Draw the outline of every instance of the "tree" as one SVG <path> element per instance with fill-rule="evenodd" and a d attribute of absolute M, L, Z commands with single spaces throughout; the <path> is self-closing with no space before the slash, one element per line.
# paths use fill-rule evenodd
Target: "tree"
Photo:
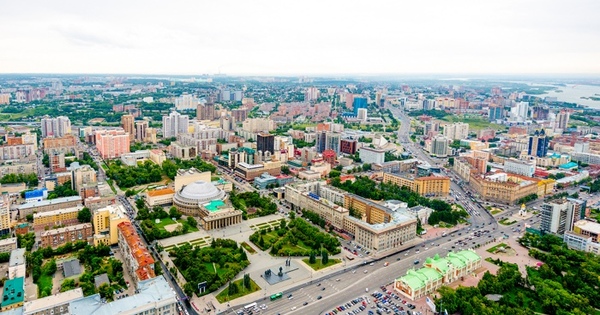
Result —
<path fill-rule="evenodd" d="M 161 266 L 159 262 L 157 260 L 154 264 L 154 270 L 156 275 L 158 276 L 163 274 L 163 271 Z"/>
<path fill-rule="evenodd" d="M 127 197 L 131 197 L 131 196 L 135 195 L 135 191 L 131 190 L 132 189 L 127 189 L 125 192 L 125 196 Z"/>
<path fill-rule="evenodd" d="M 315 264 L 316 262 L 316 256 L 314 252 L 311 252 L 309 256 L 309 264 Z"/>
<path fill-rule="evenodd" d="M 248 289 L 249 291 L 251 288 L 251 283 L 249 274 L 244 274 L 243 280 L 243 284 L 244 288 Z"/>
<path fill-rule="evenodd" d="M 362 165 L 362 171 L 370 171 L 372 169 L 372 165 L 368 163 L 366 163 Z"/>
<path fill-rule="evenodd" d="M 449 159 L 448 157 L 448 163 L 450 166 L 454 166 L 454 157 L 450 157 Z"/>
<path fill-rule="evenodd" d="M 286 227 L 286 223 L 285 219 L 281 219 L 280 221 L 280 225 L 279 228 L 281 229 L 285 229 Z"/>
<path fill-rule="evenodd" d="M 282 173 L 286 175 L 290 175 L 291 173 L 291 171 L 288 166 L 285 165 L 281 167 L 281 173 Z"/>
<path fill-rule="evenodd" d="M 34 214 L 30 214 L 26 215 L 26 220 L 31 223 L 33 223 L 34 216 L 32 215 Z"/>
<path fill-rule="evenodd" d="M 109 284 L 105 283 L 98 288 L 98 292 L 102 298 L 104 298 L 110 301 L 112 301 L 113 297 L 113 290 L 111 286 Z"/>
<path fill-rule="evenodd" d="M 322 254 L 322 263 L 323 265 L 327 265 L 328 263 L 328 253 L 326 251 L 322 251 L 321 256 Z"/>
<path fill-rule="evenodd" d="M 196 228 L 198 223 L 192 216 L 188 216 L 186 222 L 187 220 L 188 225 L 190 225 L 190 226 L 195 228 L 195 226 Z"/>
<path fill-rule="evenodd" d="M 85 207 L 78 212 L 77 218 L 80 223 L 87 223 L 91 222 L 92 216 L 89 208 Z"/>
<path fill-rule="evenodd" d="M 169 217 L 174 218 L 177 220 L 181 218 L 182 215 L 181 212 L 178 211 L 176 207 L 172 206 L 169 210 Z"/>
<path fill-rule="evenodd" d="M 236 284 L 230 280 L 228 290 L 228 295 L 232 296 L 238 293 L 238 288 Z"/>

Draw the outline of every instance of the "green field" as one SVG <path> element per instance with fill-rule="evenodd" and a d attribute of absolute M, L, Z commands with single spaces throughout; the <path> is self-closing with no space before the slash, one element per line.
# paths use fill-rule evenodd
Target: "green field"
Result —
<path fill-rule="evenodd" d="M 232 282 L 238 287 L 239 292 L 234 295 L 229 296 L 228 292 L 228 288 L 226 288 L 217 295 L 216 298 L 220 303 L 222 303 L 233 300 L 240 297 L 250 294 L 257 291 L 262 290 L 251 278 L 250 281 L 251 287 L 249 290 L 244 288 L 242 282 L 243 284 L 243 279 Z"/>
<path fill-rule="evenodd" d="M 509 220 L 505 218 L 506 219 L 502 219 L 497 222 L 503 225 L 508 225 L 506 226 L 514 224 L 518 221 L 514 220 L 510 221 Z"/>
<path fill-rule="evenodd" d="M 504 130 L 506 127 L 503 125 L 492 123 L 485 119 L 479 118 L 478 116 L 460 115 L 462 116 L 454 115 L 448 115 L 441 119 L 448 122 L 463 122 L 469 124 L 469 130 L 478 130 L 487 128 L 491 128 L 497 130 Z"/>
<path fill-rule="evenodd" d="M 52 276 L 45 275 L 41 275 L 39 278 L 37 283 L 38 287 L 38 298 L 40 298 L 48 296 L 52 294 L 53 280 Z"/>
<path fill-rule="evenodd" d="M 248 243 L 244 242 L 242 242 L 241 245 L 247 252 L 251 254 L 255 254 L 256 252 Z"/>
<path fill-rule="evenodd" d="M 177 220 L 177 222 L 175 221 L 171 218 L 166 218 L 164 219 L 160 219 L 160 222 L 158 223 L 154 223 L 156 222 L 152 221 L 156 227 L 160 229 L 164 229 L 165 226 L 177 223 L 178 222 L 182 224 L 187 224 L 186 220 L 182 219 Z M 196 227 L 189 226 L 189 233 L 198 231 L 198 228 Z"/>
<path fill-rule="evenodd" d="M 495 253 L 497 252 L 499 248 L 503 247 L 504 249 L 508 249 L 511 247 L 504 243 L 500 243 L 486 250 L 487 252 L 491 253 Z"/>
<path fill-rule="evenodd" d="M 325 265 L 322 264 L 322 261 L 320 257 L 317 257 L 315 264 L 310 264 L 308 259 L 309 258 L 301 260 L 316 271 L 320 270 L 321 269 L 329 267 L 336 264 L 341 263 L 341 260 L 339 259 L 333 259 L 331 258 L 329 259 L 327 264 Z"/>
<path fill-rule="evenodd" d="M 494 215 L 498 214 L 502 212 L 502 210 L 496 209 L 495 209 L 491 211 L 491 214 Z"/>

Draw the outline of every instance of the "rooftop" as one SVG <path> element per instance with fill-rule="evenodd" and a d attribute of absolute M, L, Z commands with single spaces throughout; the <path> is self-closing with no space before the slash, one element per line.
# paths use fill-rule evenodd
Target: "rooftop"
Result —
<path fill-rule="evenodd" d="M 76 300 L 70 303 L 69 308 L 69 313 L 73 315 L 110 315 L 123 313 L 128 314 L 138 313 L 133 311 L 141 307 L 148 305 L 156 307 L 176 303 L 175 294 L 163 276 L 161 276 L 148 280 L 139 282 L 138 287 L 139 293 L 125 298 L 108 303 L 103 303 L 99 294 L 92 295 L 87 297 Z"/>
<path fill-rule="evenodd" d="M 57 215 L 62 213 L 79 212 L 84 207 L 81 205 L 78 206 L 69 208 L 55 210 L 42 212 L 38 213 L 34 213 L 34 219 L 37 218 L 52 216 Z"/>
<path fill-rule="evenodd" d="M 176 192 L 171 188 L 163 188 L 165 189 L 160 189 L 148 191 L 147 193 L 149 197 L 163 196 L 164 195 L 174 194 Z"/>
<path fill-rule="evenodd" d="M 20 277 L 14 279 L 8 280 L 4 283 L 3 296 L 2 302 L 0 306 L 3 308 L 15 304 L 24 302 L 24 277 Z"/>
<path fill-rule="evenodd" d="M 52 235 L 61 234 L 66 232 L 73 231 L 83 230 L 89 228 L 89 229 L 93 228 L 91 223 L 84 223 L 82 224 L 81 224 L 55 229 L 50 230 L 42 232 L 41 235 L 42 237 Z"/>
<path fill-rule="evenodd" d="M 48 309 L 50 308 L 68 303 L 77 299 L 83 298 L 83 292 L 81 288 L 75 288 L 75 289 L 60 293 L 50 296 L 26 302 L 23 307 L 24 311 L 24 314 L 31 314 Z"/>
<path fill-rule="evenodd" d="M 600 235 L 600 224 L 595 222 L 584 220 L 580 220 L 574 223 L 575 228 L 576 227 L 589 232 Z"/>
<path fill-rule="evenodd" d="M 224 206 L 226 204 L 221 200 L 213 200 L 208 203 L 203 205 L 205 208 L 211 212 L 213 212 L 218 211 L 220 207 Z"/>
<path fill-rule="evenodd" d="M 25 264 L 25 255 L 26 249 L 24 248 L 17 248 L 19 249 L 12 250 L 10 254 L 9 265 L 11 267 L 18 266 L 24 264 Z"/>
<path fill-rule="evenodd" d="M 66 197 L 53 199 L 49 200 L 42 200 L 42 201 L 23 204 L 18 206 L 19 210 L 28 209 L 45 206 L 64 203 L 77 201 L 81 202 L 82 198 L 79 196 L 69 196 L 71 197 Z"/>
<path fill-rule="evenodd" d="M 130 222 L 123 222 L 117 225 L 120 232 L 127 243 L 130 252 L 133 257 L 137 262 L 139 266 L 136 272 L 140 280 L 144 280 L 156 277 L 155 276 L 152 266 L 154 264 L 154 260 L 151 255 L 147 248 L 142 243 L 140 238 Z"/>
<path fill-rule="evenodd" d="M 0 246 L 4 246 L 12 244 L 16 244 L 17 242 L 17 238 L 15 237 L 11 238 L 9 238 L 0 240 Z"/>

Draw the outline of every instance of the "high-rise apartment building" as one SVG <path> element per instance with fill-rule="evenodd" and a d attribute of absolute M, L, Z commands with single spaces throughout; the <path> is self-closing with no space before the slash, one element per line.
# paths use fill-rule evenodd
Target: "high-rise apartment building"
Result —
<path fill-rule="evenodd" d="M 178 134 L 183 133 L 188 133 L 189 119 L 189 115 L 182 115 L 175 111 L 173 111 L 167 116 L 163 116 L 163 137 L 168 138 L 177 137 Z"/>
<path fill-rule="evenodd" d="M 511 113 L 512 111 L 512 116 L 518 121 L 523 121 L 527 120 L 529 111 L 529 103 L 527 102 L 518 102 L 515 107 L 512 108 Z"/>
<path fill-rule="evenodd" d="M 340 152 L 348 154 L 355 154 L 355 153 L 357 149 L 357 142 L 356 140 L 348 139 L 342 139 L 340 142 Z"/>
<path fill-rule="evenodd" d="M 573 220 L 573 213 L 570 209 L 568 200 L 564 199 L 559 199 L 544 203 L 541 207 L 541 218 L 540 229 L 545 232 L 561 235 L 569 231 L 572 226 Z"/>
<path fill-rule="evenodd" d="M 211 102 L 207 102 L 206 104 L 201 104 L 197 106 L 197 119 L 200 120 L 211 120 L 211 121 L 215 119 L 215 104 Z"/>
<path fill-rule="evenodd" d="M 244 108 L 239 108 L 231 111 L 232 115 L 232 116 L 234 119 L 235 123 L 241 123 L 247 119 L 248 113 L 248 109 Z"/>
<path fill-rule="evenodd" d="M 536 130 L 533 136 L 529 136 L 528 149 L 528 155 L 540 157 L 546 157 L 548 150 L 549 140 L 546 135 L 544 129 L 540 130 Z"/>
<path fill-rule="evenodd" d="M 0 93 L 0 105 L 5 105 L 10 104 L 10 101 L 11 95 L 7 93 Z"/>
<path fill-rule="evenodd" d="M 177 110 L 192 110 L 197 108 L 199 101 L 197 97 L 186 93 L 175 99 L 175 106 Z"/>
<path fill-rule="evenodd" d="M 270 152 L 272 155 L 274 152 L 274 135 L 265 133 L 261 133 L 257 135 L 257 150 L 259 151 L 266 152 Z"/>
<path fill-rule="evenodd" d="M 326 134 L 326 139 L 325 150 L 333 150 L 336 154 L 340 153 L 341 135 L 340 133 L 328 132 Z"/>
<path fill-rule="evenodd" d="M 488 111 L 488 115 L 489 121 L 493 121 L 500 120 L 504 119 L 504 110 L 503 106 L 499 105 L 490 105 Z"/>
<path fill-rule="evenodd" d="M 123 154 L 130 152 L 130 144 L 129 135 L 123 130 L 96 130 L 95 133 L 95 137 L 96 147 L 99 153 L 103 159 L 111 159 L 120 157 Z"/>
<path fill-rule="evenodd" d="M 147 137 L 147 130 L 149 126 L 149 125 L 148 121 L 144 120 L 143 121 L 139 121 L 135 123 L 135 140 L 139 142 L 145 142 Z"/>
<path fill-rule="evenodd" d="M 71 134 L 71 123 L 69 118 L 65 116 L 61 116 L 54 118 L 48 116 L 44 116 L 41 121 L 41 128 L 42 138 L 51 137 L 63 137 L 67 135 Z"/>
<path fill-rule="evenodd" d="M 325 131 L 320 131 L 316 133 L 316 135 L 315 148 L 318 153 L 322 153 L 326 148 L 327 142 L 327 132 Z"/>
<path fill-rule="evenodd" d="M 129 134 L 130 141 L 131 140 L 135 139 L 135 133 L 136 135 L 135 128 L 135 119 L 133 115 L 127 114 L 128 115 L 123 115 L 121 118 L 121 126 L 124 130 L 125 132 Z"/>
<path fill-rule="evenodd" d="M 316 101 L 318 98 L 320 93 L 318 89 L 315 87 L 308 87 L 305 92 L 304 101 L 309 102 Z"/>
<path fill-rule="evenodd" d="M 560 129 L 565 130 L 567 129 L 570 116 L 570 111 L 565 109 L 561 109 L 559 113 L 556 116 L 556 128 Z"/>
<path fill-rule="evenodd" d="M 448 124 L 444 127 L 443 134 L 446 137 L 452 140 L 457 140 L 466 139 L 468 138 L 469 130 L 469 125 L 465 123 L 459 122 L 451 124 Z"/>

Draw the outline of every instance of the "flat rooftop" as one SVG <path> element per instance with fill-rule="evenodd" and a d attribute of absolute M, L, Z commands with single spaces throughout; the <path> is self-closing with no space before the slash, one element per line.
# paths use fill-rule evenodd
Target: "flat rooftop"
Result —
<path fill-rule="evenodd" d="M 36 218 L 52 216 L 57 215 L 62 213 L 79 212 L 84 207 L 81 205 L 78 206 L 69 208 L 55 210 L 38 213 L 34 213 L 34 219 Z"/>
<path fill-rule="evenodd" d="M 598 223 L 585 220 L 580 220 L 576 222 L 575 221 L 574 226 L 586 231 L 588 231 L 595 234 L 600 235 L 600 224 Z"/>
<path fill-rule="evenodd" d="M 21 277 L 9 280 L 4 283 L 3 296 L 1 307 L 4 308 L 14 304 L 21 303 L 24 301 L 24 277 Z"/>
<path fill-rule="evenodd" d="M 24 305 L 24 314 L 32 314 L 36 312 L 51 308 L 55 306 L 66 304 L 77 299 L 83 298 L 83 292 L 81 288 L 75 288 L 75 289 L 60 293 L 50 296 L 26 302 Z"/>
<path fill-rule="evenodd" d="M 10 254 L 9 265 L 11 267 L 17 266 L 20 265 L 25 264 L 25 255 L 26 249 L 24 248 L 17 248 L 19 249 L 12 250 Z"/>
<path fill-rule="evenodd" d="M 29 209 L 44 206 L 69 202 L 72 202 L 77 201 L 82 202 L 82 198 L 79 196 L 72 196 L 68 197 L 58 198 L 55 199 L 47 200 L 19 205 L 18 209 L 22 210 L 23 209 Z"/>

